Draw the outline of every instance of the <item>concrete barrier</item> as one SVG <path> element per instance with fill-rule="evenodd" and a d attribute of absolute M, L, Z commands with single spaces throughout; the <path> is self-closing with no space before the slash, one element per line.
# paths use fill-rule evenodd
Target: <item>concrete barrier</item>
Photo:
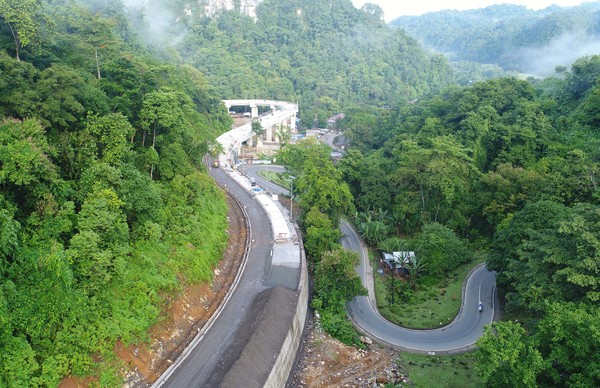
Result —
<path fill-rule="evenodd" d="M 275 363 L 267 380 L 264 385 L 265 388 L 277 388 L 285 386 L 291 373 L 304 332 L 308 309 L 309 288 L 307 265 L 303 247 L 301 244 L 300 248 L 302 264 L 298 292 L 299 290 L 299 299 L 296 308 L 296 312 L 290 329 Z"/>

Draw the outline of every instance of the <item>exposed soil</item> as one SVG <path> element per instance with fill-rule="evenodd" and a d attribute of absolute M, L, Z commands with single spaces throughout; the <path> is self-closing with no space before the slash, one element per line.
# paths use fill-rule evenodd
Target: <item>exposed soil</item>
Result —
<path fill-rule="evenodd" d="M 389 383 L 395 386 L 408 386 L 412 385 L 406 373 L 396 363 L 398 353 L 375 344 L 366 344 L 364 350 L 351 346 L 347 346 L 324 333 L 315 319 L 310 319 L 303 343 L 303 347 L 296 370 L 289 382 L 291 387 L 382 387 Z M 364 342 L 371 342 L 368 338 Z"/>
<path fill-rule="evenodd" d="M 243 257 L 246 229 L 240 210 L 232 199 L 228 198 L 229 209 L 230 237 L 229 244 L 223 259 L 215 270 L 214 282 L 209 285 L 197 285 L 189 286 L 169 300 L 163 314 L 164 320 L 150 329 L 150 339 L 149 345 L 141 344 L 125 347 L 122 343 L 118 343 L 115 349 L 116 355 L 125 362 L 126 387 L 148 387 L 172 364 L 216 310 L 233 282 Z M 296 369 L 290 382 L 291 387 L 366 387 L 383 386 L 389 383 L 401 385 L 410 385 L 405 373 L 396 366 L 397 354 L 389 349 L 382 348 L 377 345 L 367 345 L 365 350 L 347 346 L 325 334 L 310 317 Z M 91 380 L 67 378 L 60 384 L 61 388 L 87 387 L 91 384 Z M 280 196 L 281 203 L 289 209 L 290 199 Z"/>
<path fill-rule="evenodd" d="M 212 284 L 195 285 L 189 286 L 169 301 L 168 306 L 164 314 L 165 319 L 150 330 L 151 342 L 149 346 L 141 345 L 125 347 L 121 342 L 117 344 L 116 351 L 119 357 L 126 362 L 128 367 L 127 378 L 127 386 L 136 387 L 150 386 L 166 370 L 193 339 L 214 313 L 225 296 L 235 278 L 243 256 L 246 237 L 246 227 L 240 210 L 232 198 L 228 197 L 229 213 L 229 243 L 224 256 L 215 270 Z"/>

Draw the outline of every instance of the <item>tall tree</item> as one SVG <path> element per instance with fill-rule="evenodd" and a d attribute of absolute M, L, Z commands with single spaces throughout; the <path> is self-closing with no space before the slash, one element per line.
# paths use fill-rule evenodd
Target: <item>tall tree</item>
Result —
<path fill-rule="evenodd" d="M 413 141 L 408 140 L 401 143 L 397 149 L 398 168 L 393 172 L 393 179 L 397 184 L 399 189 L 395 201 L 395 211 L 405 214 L 405 223 L 404 228 L 411 231 L 425 223 L 432 222 L 438 222 L 447 223 L 459 230 L 465 230 L 469 223 L 469 216 L 464 199 L 468 196 L 474 181 L 478 178 L 478 173 L 467 150 L 453 138 L 449 136 L 432 138 L 430 147 L 423 147 Z"/>
<path fill-rule="evenodd" d="M 0 0 L 0 16 L 9 27 L 13 37 L 15 46 L 15 55 L 17 60 L 20 60 L 20 48 L 31 43 L 35 36 L 38 30 L 40 21 L 38 11 L 41 5 L 39 0 Z"/>
<path fill-rule="evenodd" d="M 525 334 L 525 330 L 518 324 L 511 322 L 496 322 L 489 326 L 485 327 L 483 336 L 477 342 L 478 349 L 476 353 L 477 363 L 477 368 L 485 384 L 492 387 L 536 387 L 536 377 L 545 366 L 541 355 L 529 341 Z"/>
<path fill-rule="evenodd" d="M 582 304 L 568 303 L 552 303 L 549 307 L 547 315 L 540 321 L 534 336 L 539 345 L 539 350 L 547 362 L 547 367 L 542 375 L 541 384 L 555 386 L 600 386 L 600 326 L 599 322 L 600 312 L 598 306 L 587 306 Z"/>

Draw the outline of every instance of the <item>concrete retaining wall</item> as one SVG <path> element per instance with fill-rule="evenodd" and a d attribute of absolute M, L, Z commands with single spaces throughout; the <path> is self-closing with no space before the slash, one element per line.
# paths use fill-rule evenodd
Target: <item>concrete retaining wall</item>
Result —
<path fill-rule="evenodd" d="M 296 312 L 284 343 L 271 372 L 264 385 L 267 388 L 279 388 L 285 386 L 293 367 L 302 338 L 306 322 L 308 307 L 309 290 L 307 265 L 302 244 L 300 248 L 302 263 L 299 285 L 299 299 L 297 305 Z"/>

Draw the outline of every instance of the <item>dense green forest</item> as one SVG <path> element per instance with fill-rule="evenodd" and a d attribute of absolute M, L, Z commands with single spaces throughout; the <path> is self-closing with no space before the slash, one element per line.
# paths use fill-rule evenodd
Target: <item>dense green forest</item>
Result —
<path fill-rule="evenodd" d="M 394 109 L 377 111 L 368 109 L 349 112 L 342 125 L 353 146 L 337 165 L 355 200 L 357 224 L 364 238 L 373 246 L 383 249 L 400 236 L 403 245 L 417 252 L 416 268 L 408 268 L 411 274 L 434 276 L 443 279 L 446 273 L 469 258 L 467 247 L 488 254 L 487 268 L 497 271 L 506 322 L 494 323 L 479 342 L 479 370 L 486 384 L 492 386 L 598 386 L 600 365 L 600 228 L 600 136 L 598 132 L 600 105 L 600 56 L 581 57 L 565 72 L 544 81 L 522 81 L 512 78 L 496 79 L 478 83 L 470 87 L 455 87 Z"/>
<path fill-rule="evenodd" d="M 473 251 L 489 253 L 488 268 L 498 271 L 507 321 L 492 325 L 479 343 L 479 369 L 488 386 L 600 386 L 600 306 L 600 192 L 597 185 L 600 166 L 600 56 L 584 57 L 544 81 L 495 79 L 464 87 L 451 85 L 466 75 L 455 74 L 442 55 L 430 55 L 400 29 L 390 29 L 374 15 L 354 9 L 349 0 L 266 0 L 257 8 L 257 20 L 226 10 L 214 18 L 203 17 L 185 1 L 164 0 L 160 9 L 126 6 L 119 0 L 80 1 L 70 0 L 0 0 L 0 301 L 0 386 L 56 386 L 64 375 L 97 375 L 100 385 L 120 385 L 113 349 L 117 339 L 127 343 L 146 340 L 147 328 L 157 320 L 169 294 L 191 282 L 208 281 L 226 243 L 226 205 L 201 162 L 217 135 L 229 129 L 232 123 L 219 99 L 251 97 L 299 101 L 303 126 L 325 126 L 327 117 L 343 111 L 347 116 L 341 124 L 352 147 L 337 165 L 330 161 L 328 147 L 311 141 L 285 148 L 277 158 L 290 167 L 300 203 L 305 242 L 316 278 L 313 306 L 323 312 L 323 327 L 348 343 L 357 343 L 355 331 L 344 317 L 345 301 L 364 291 L 352 270 L 357 257 L 340 249 L 338 223 L 342 216 L 350 217 L 373 248 L 407 243 L 420 254 L 411 271 L 410 285 L 417 287 L 421 274 L 442 278 L 449 269 L 469 259 Z M 522 42 L 536 34 L 514 27 Z M 531 42 L 550 42 L 551 30 Z M 540 20 L 539 31 L 552 13 L 550 8 Z M 459 48 L 465 52 L 477 52 L 476 45 Z M 588 11 L 585 21 L 598 15 Z"/>
<path fill-rule="evenodd" d="M 202 74 L 188 65 L 178 65 L 156 59 L 167 54 L 144 44 L 128 21 L 123 6 L 117 1 L 95 2 L 93 10 L 83 2 L 69 1 L 1 0 L 0 5 L 0 281 L 0 387 L 56 386 L 65 375 L 96 375 L 101 385 L 121 385 L 115 371 L 121 367 L 112 353 L 117 339 L 127 343 L 147 340 L 147 328 L 156 321 L 170 294 L 190 282 L 208 281 L 226 245 L 226 202 L 202 164 L 202 158 L 218 134 L 229 129 L 232 121 Z"/>
<path fill-rule="evenodd" d="M 350 0 L 333 0 L 325 2 L 318 0 L 264 0 L 257 9 L 257 20 L 241 15 L 239 11 L 222 11 L 218 18 L 204 18 L 192 5 L 192 16 L 182 16 L 178 25 L 171 34 L 184 34 L 176 46 L 182 61 L 190 64 L 204 73 L 223 98 L 266 98 L 299 102 L 302 127 L 311 128 L 317 118 L 319 127 L 325 127 L 327 118 L 353 107 L 362 106 L 382 107 L 395 105 L 400 101 L 408 101 L 453 83 L 454 75 L 446 60 L 440 55 L 428 55 L 416 41 L 399 30 L 389 29 L 379 18 L 354 8 Z M 180 15 L 188 2 L 171 1 L 170 9 Z"/>
<path fill-rule="evenodd" d="M 392 21 L 390 25 L 403 29 L 406 33 L 422 42 L 425 46 L 448 55 L 452 61 L 470 61 L 488 64 L 495 64 L 505 69 L 540 76 L 551 76 L 556 66 L 568 66 L 578 57 L 599 52 L 600 24 L 600 2 L 592 2 L 573 7 L 565 7 L 551 6 L 545 9 L 534 11 L 521 6 L 507 4 L 490 6 L 486 8 L 463 11 L 449 10 L 428 13 L 420 16 L 404 16 Z"/>

